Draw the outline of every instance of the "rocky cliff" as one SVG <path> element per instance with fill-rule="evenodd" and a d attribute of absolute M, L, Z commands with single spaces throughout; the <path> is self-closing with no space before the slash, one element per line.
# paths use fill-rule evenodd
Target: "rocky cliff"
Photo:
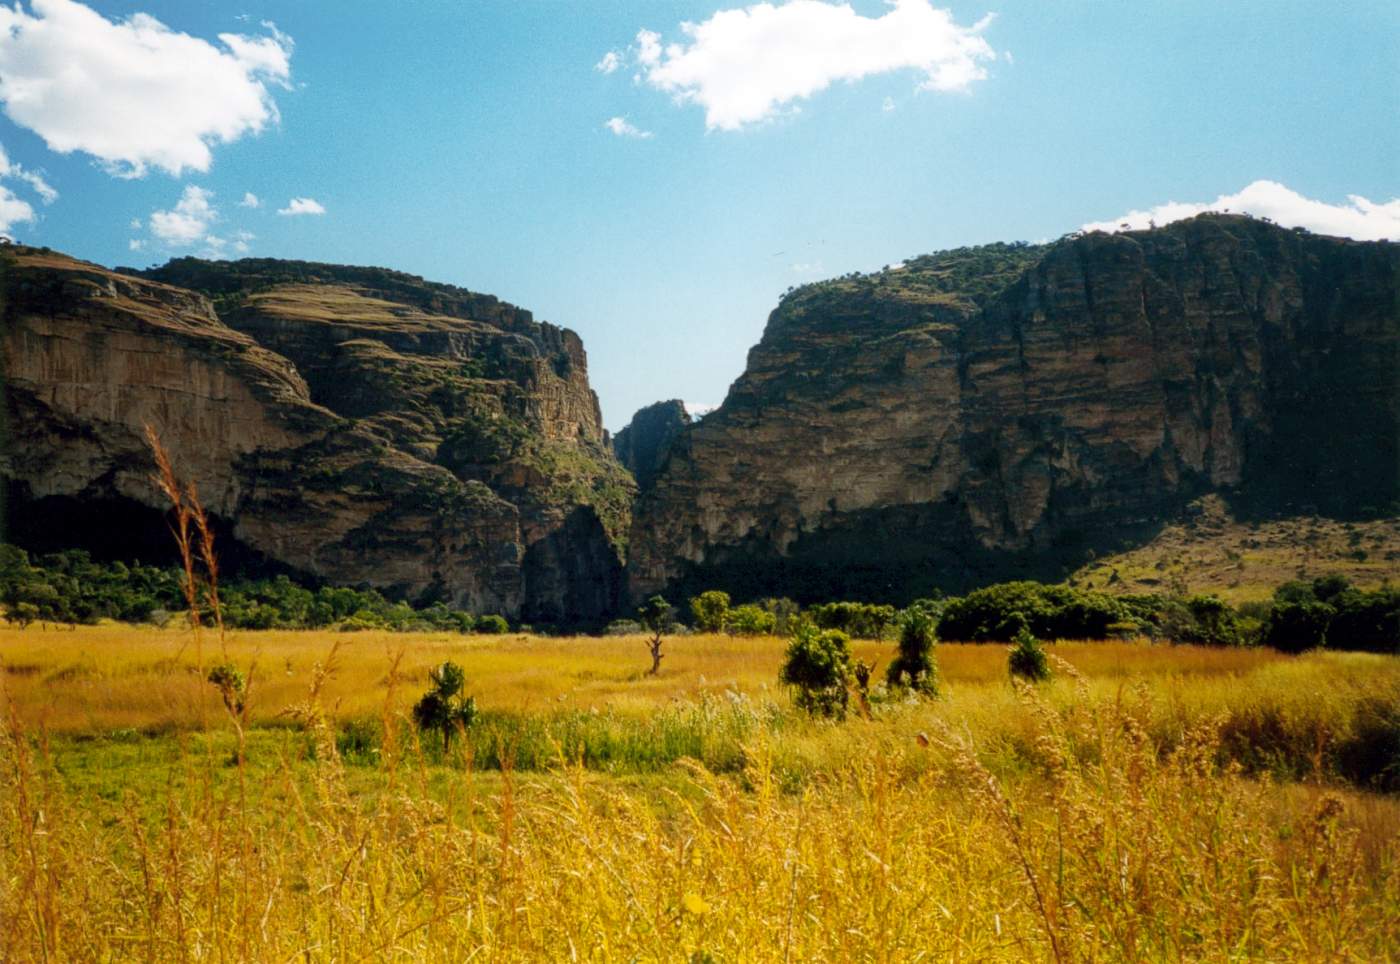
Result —
<path fill-rule="evenodd" d="M 663 467 L 672 442 L 692 422 L 681 400 L 671 400 L 652 404 L 637 411 L 628 425 L 618 432 L 613 441 L 614 452 L 619 460 L 633 475 L 640 494 L 648 493 L 657 475 Z"/>
<path fill-rule="evenodd" d="M 628 578 L 634 597 L 669 586 L 679 593 L 720 586 L 745 596 L 777 591 L 807 598 L 859 597 L 894 600 L 1016 575 L 1056 577 L 1095 553 L 1145 538 L 1194 497 L 1215 491 L 1256 512 L 1288 508 L 1344 514 L 1393 511 L 1400 496 L 1400 245 L 1319 237 L 1238 216 L 1205 216 L 1152 231 L 1073 237 L 1048 246 L 998 245 L 924 257 L 875 275 L 848 277 L 796 290 L 782 301 L 721 408 L 674 442 L 666 467 L 635 509 Z"/>
<path fill-rule="evenodd" d="M 530 313 L 485 296 L 385 270 L 263 260 L 222 263 L 181 260 L 142 275 L 113 272 L 50 252 L 15 247 L 4 253 L 4 371 L 9 440 L 0 459 L 15 539 L 131 551 L 165 537 L 141 427 L 153 424 L 226 533 L 224 551 L 234 557 L 266 560 L 331 582 L 370 585 L 413 598 L 442 598 L 462 607 L 546 622 L 585 622 L 606 616 L 616 605 L 633 484 L 606 446 L 581 342 L 573 332 L 534 321 Z"/>

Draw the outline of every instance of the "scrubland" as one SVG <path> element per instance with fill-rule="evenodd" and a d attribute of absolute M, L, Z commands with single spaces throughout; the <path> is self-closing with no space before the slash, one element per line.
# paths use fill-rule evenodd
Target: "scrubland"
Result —
<path fill-rule="evenodd" d="M 1060 642 L 1050 647 L 1056 678 L 1032 689 L 1007 680 L 1005 645 L 939 644 L 940 698 L 928 702 L 880 698 L 841 724 L 807 719 L 776 684 L 783 640 L 702 635 L 667 638 L 661 673 L 649 677 L 643 639 L 284 632 L 205 633 L 110 625 L 0 631 L 5 723 L 0 759 L 0 956 L 7 961 L 93 959 L 208 960 L 1390 960 L 1400 951 L 1400 659 L 1364 653 L 1281 654 L 1264 649 Z M 465 667 L 478 720 L 449 746 L 414 731 L 405 712 L 444 658 Z M 231 714 L 204 675 L 225 660 L 250 677 L 246 711 Z M 893 644 L 861 640 L 854 655 L 884 664 Z"/>

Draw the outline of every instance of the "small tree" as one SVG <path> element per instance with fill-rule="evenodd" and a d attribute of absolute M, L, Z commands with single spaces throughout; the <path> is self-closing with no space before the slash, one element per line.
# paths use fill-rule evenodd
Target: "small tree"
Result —
<path fill-rule="evenodd" d="M 421 730 L 438 730 L 442 736 L 444 751 L 449 747 L 452 733 L 459 727 L 465 728 L 475 720 L 476 708 L 474 698 L 460 695 L 466 679 L 464 672 L 455 662 L 447 661 L 430 671 L 432 687 L 414 706 L 412 712 L 415 722 Z"/>
<path fill-rule="evenodd" d="M 689 603 L 695 629 L 702 632 L 717 633 L 724 629 L 726 617 L 730 607 L 730 597 L 725 591 L 711 590 L 692 598 Z"/>
<path fill-rule="evenodd" d="M 647 645 L 653 662 L 647 675 L 657 675 L 663 657 L 661 650 L 664 633 L 670 630 L 674 624 L 674 609 L 661 595 L 654 595 L 642 606 L 638 609 L 638 618 L 642 625 L 651 635 Z"/>
<path fill-rule="evenodd" d="M 932 651 L 937 638 L 935 616 L 922 609 L 911 609 L 905 616 L 901 624 L 897 655 L 886 670 L 887 683 L 892 687 L 906 687 L 915 692 L 931 697 L 937 695 L 938 681 L 938 672 Z"/>
<path fill-rule="evenodd" d="M 821 630 L 809 624 L 802 624 L 795 632 L 787 650 L 785 662 L 780 672 L 780 682 L 796 688 L 795 701 L 798 707 L 811 714 L 841 719 L 845 717 L 848 700 L 848 683 L 852 675 L 849 636 L 840 630 Z"/>
<path fill-rule="evenodd" d="M 1011 676 L 1023 678 L 1032 683 L 1047 680 L 1051 675 L 1045 650 L 1037 638 L 1032 634 L 1023 615 L 1015 612 L 1012 617 L 1019 617 L 1020 626 L 1014 637 L 1014 645 L 1010 651 L 1008 663 Z"/>
<path fill-rule="evenodd" d="M 8 619 L 18 624 L 21 629 L 25 629 L 31 623 L 38 619 L 40 614 L 37 606 L 29 602 L 19 602 L 12 606 L 8 613 Z"/>

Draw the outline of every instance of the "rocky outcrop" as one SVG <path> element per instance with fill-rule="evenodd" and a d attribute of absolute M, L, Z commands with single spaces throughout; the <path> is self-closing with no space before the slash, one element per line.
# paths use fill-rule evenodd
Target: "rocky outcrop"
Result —
<path fill-rule="evenodd" d="M 744 596 L 776 591 L 807 598 L 859 597 L 895 600 L 1015 575 L 1056 577 L 1097 550 L 1133 542 L 1202 493 L 1218 491 L 1249 508 L 1300 507 L 1335 513 L 1384 511 L 1400 498 L 1400 245 L 1318 237 L 1238 216 L 1205 216 L 1152 231 L 1070 238 L 1049 246 L 1000 245 L 919 258 L 897 269 L 808 286 L 783 299 L 720 410 L 687 430 L 673 445 L 668 463 L 635 510 L 628 577 L 634 597 L 669 586 L 681 593 L 718 586 Z"/>
<path fill-rule="evenodd" d="M 413 598 L 442 598 L 462 607 L 554 624 L 600 620 L 616 606 L 632 483 L 604 443 L 597 400 L 588 385 L 585 354 L 578 337 L 498 300 L 392 272 L 293 262 L 176 262 L 138 278 L 35 249 L 13 248 L 4 255 L 4 370 L 9 439 L 0 462 L 16 530 L 36 536 L 58 528 L 67 545 L 144 545 L 160 499 L 149 481 L 151 461 L 141 434 L 146 423 L 158 428 L 181 474 L 191 478 L 228 537 L 226 552 L 261 558 L 330 582 L 370 585 Z"/>
<path fill-rule="evenodd" d="M 662 468 L 672 442 L 691 421 L 682 400 L 671 400 L 652 404 L 637 411 L 628 425 L 618 432 L 613 441 L 614 452 L 619 460 L 632 474 L 637 484 L 639 493 L 649 492 L 655 478 Z"/>

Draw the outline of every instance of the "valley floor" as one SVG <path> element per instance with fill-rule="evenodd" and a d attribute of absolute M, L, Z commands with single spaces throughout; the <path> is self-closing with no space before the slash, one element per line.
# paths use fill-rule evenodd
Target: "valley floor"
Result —
<path fill-rule="evenodd" d="M 5 959 L 300 960 L 1386 960 L 1400 952 L 1400 658 L 1373 655 L 1063 642 L 1051 646 L 1056 679 L 1035 689 L 1010 685 L 1002 645 L 938 644 L 942 696 L 931 703 L 882 698 L 844 723 L 816 722 L 797 714 L 776 682 L 783 641 L 706 636 L 668 638 L 661 674 L 647 677 L 644 640 L 267 632 L 215 636 L 116 626 L 0 630 L 5 725 L 0 744 L 0 923 Z M 449 658 L 465 667 L 479 719 L 445 750 L 435 735 L 419 739 L 404 715 L 433 665 Z M 204 671 L 224 659 L 252 674 L 247 718 L 230 717 Z M 884 664 L 893 644 L 863 640 L 855 654 Z"/>

